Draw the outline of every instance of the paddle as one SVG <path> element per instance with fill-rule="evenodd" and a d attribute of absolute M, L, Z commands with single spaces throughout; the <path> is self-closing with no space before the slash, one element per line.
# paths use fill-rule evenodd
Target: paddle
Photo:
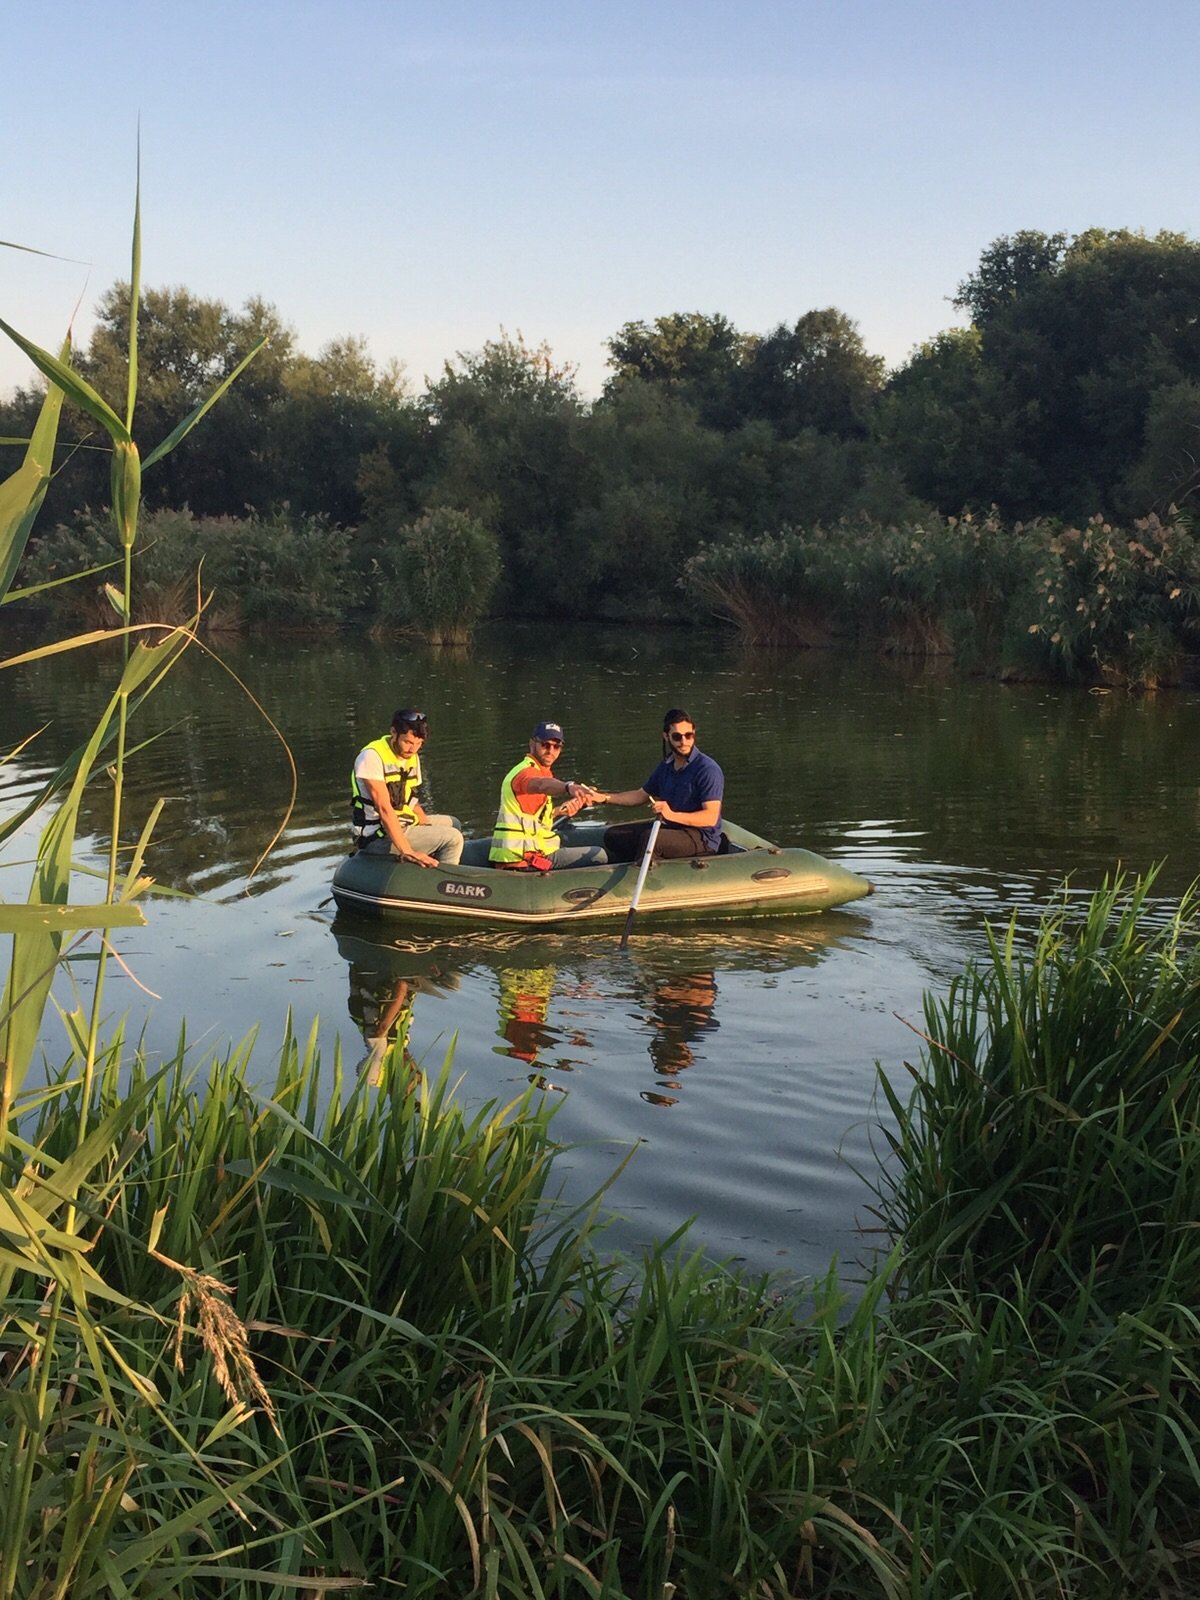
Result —
<path fill-rule="evenodd" d="M 661 824 L 661 819 L 657 814 L 650 827 L 638 874 L 619 945 L 620 950 L 626 949 L 643 887 L 649 868 L 655 844 Z"/>

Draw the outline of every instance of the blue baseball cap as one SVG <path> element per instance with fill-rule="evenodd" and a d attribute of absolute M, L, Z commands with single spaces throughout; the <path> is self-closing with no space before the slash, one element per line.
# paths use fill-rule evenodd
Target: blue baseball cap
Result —
<path fill-rule="evenodd" d="M 553 739 L 563 742 L 564 737 L 562 728 L 558 723 L 550 721 L 542 721 L 537 724 L 532 733 L 532 738 L 541 741 Z"/>

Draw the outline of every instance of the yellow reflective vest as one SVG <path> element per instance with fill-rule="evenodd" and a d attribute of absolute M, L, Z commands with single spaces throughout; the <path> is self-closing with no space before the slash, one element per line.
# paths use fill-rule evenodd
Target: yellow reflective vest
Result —
<path fill-rule="evenodd" d="M 501 864 L 521 861 L 527 852 L 534 851 L 550 856 L 558 850 L 560 840 L 553 827 L 553 802 L 549 795 L 543 797 L 543 802 L 536 813 L 530 814 L 522 810 L 513 787 L 513 781 L 519 773 L 529 767 L 540 767 L 532 756 L 527 755 L 512 768 L 502 781 L 499 806 L 489 857 L 490 861 Z"/>
<path fill-rule="evenodd" d="M 401 824 L 408 825 L 416 822 L 418 816 L 411 800 L 423 781 L 419 754 L 402 757 L 393 753 L 388 736 L 370 742 L 364 749 L 376 752 L 382 760 L 384 778 L 393 807 Z M 379 815 L 368 794 L 362 789 L 352 767 L 351 779 L 352 805 L 351 825 L 354 845 L 360 847 L 376 838 L 386 836 Z"/>

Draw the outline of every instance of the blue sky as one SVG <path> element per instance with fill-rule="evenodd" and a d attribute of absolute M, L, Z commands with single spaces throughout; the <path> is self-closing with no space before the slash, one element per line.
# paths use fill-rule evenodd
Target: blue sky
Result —
<path fill-rule="evenodd" d="M 399 358 L 416 388 L 457 351 L 475 349 L 504 327 L 578 365 L 582 389 L 594 395 L 604 380 L 605 341 L 624 321 L 689 310 L 724 313 L 743 331 L 762 331 L 818 306 L 837 305 L 857 321 L 869 349 L 897 365 L 917 343 L 959 320 L 948 301 L 990 240 L 1018 229 L 1167 228 L 1200 237 L 1200 109 L 1194 82 L 1200 26 L 1197 1 L 944 0 L 737 0 L 555 0 L 292 0 L 52 0 L 5 10 L 3 238 L 87 262 L 86 267 L 0 250 L 0 315 L 40 342 L 56 345 L 79 301 L 78 333 L 102 290 L 128 272 L 137 124 L 141 118 L 145 283 L 181 285 L 239 308 L 253 294 L 273 302 L 310 354 L 338 335 L 364 335 L 377 359 Z M 25 358 L 3 341 L 0 392 L 27 378 Z"/>

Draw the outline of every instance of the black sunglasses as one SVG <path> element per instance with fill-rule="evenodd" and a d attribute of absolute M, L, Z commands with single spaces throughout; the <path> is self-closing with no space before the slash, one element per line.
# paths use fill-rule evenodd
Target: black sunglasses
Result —
<path fill-rule="evenodd" d="M 549 747 L 562 748 L 563 740 L 551 738 L 552 739 L 536 739 L 535 742 L 544 747 Z"/>
<path fill-rule="evenodd" d="M 672 731 L 668 733 L 668 737 L 671 742 L 681 743 L 687 740 L 694 740 L 696 736 L 695 729 L 688 731 Z"/>
<path fill-rule="evenodd" d="M 412 712 L 397 719 L 396 725 L 415 729 L 419 728 L 426 729 L 428 725 L 426 715 L 422 712 Z"/>

